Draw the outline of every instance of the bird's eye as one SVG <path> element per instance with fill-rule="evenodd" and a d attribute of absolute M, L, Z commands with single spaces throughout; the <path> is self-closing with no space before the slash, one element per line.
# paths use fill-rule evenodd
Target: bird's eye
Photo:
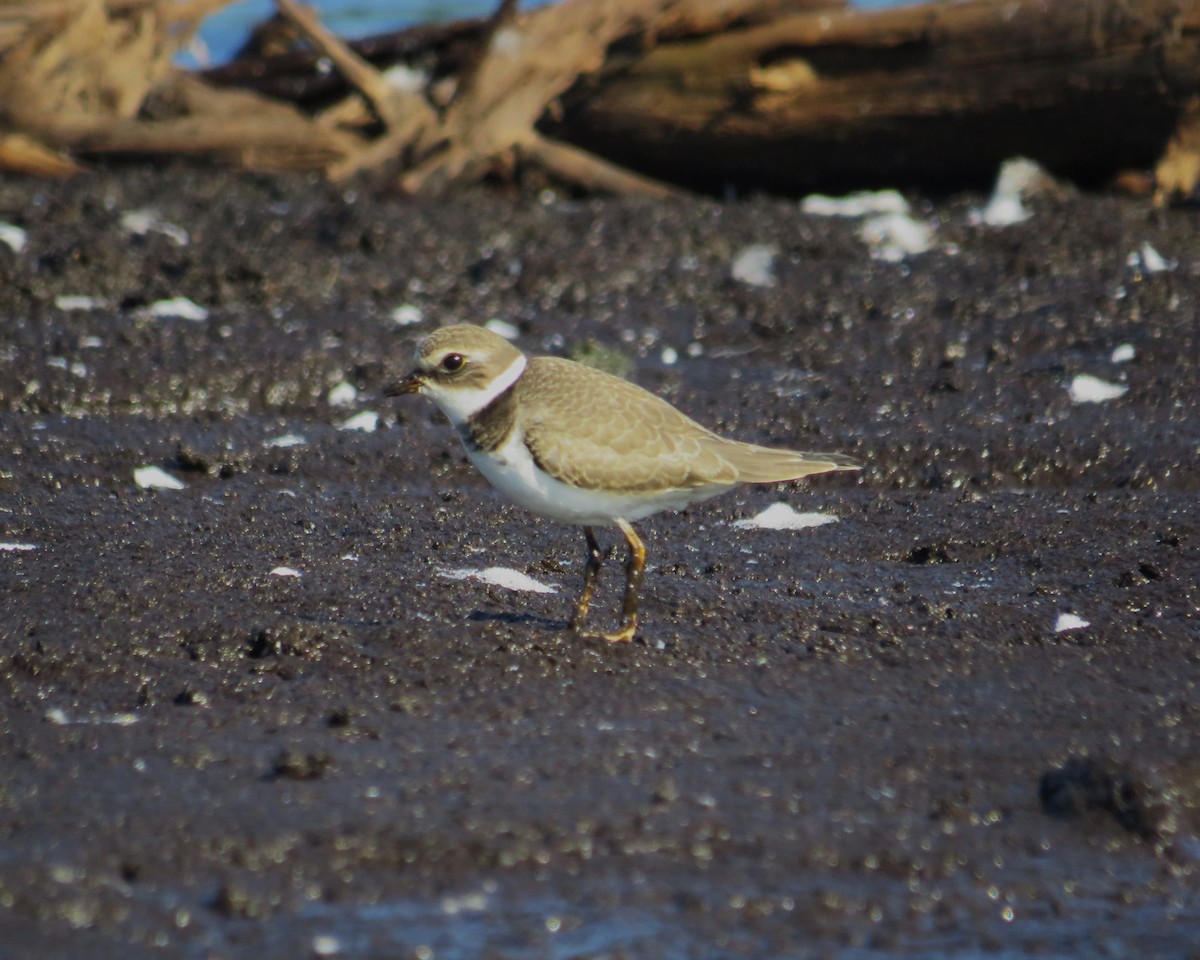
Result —
<path fill-rule="evenodd" d="M 452 353 L 445 356 L 441 362 L 441 367 L 448 372 L 455 372 L 462 368 L 465 362 L 465 358 L 460 354 L 456 353 Z"/>

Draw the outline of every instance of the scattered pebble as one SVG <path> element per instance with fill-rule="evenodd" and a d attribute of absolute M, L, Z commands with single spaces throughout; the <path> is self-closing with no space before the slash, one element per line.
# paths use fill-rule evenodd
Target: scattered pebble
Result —
<path fill-rule="evenodd" d="M 449 569 L 439 571 L 439 575 L 451 580 L 473 580 L 515 591 L 541 593 L 558 593 L 557 587 L 542 583 L 514 569 L 501 567 L 490 567 L 482 570 L 464 569 Z"/>
<path fill-rule="evenodd" d="M 327 934 L 316 934 L 312 940 L 312 948 L 313 954 L 317 957 L 328 957 L 335 956 L 341 953 L 342 949 L 342 945 L 340 941 L 336 936 Z"/>
<path fill-rule="evenodd" d="M 423 311 L 418 307 L 410 303 L 395 308 L 390 315 L 391 322 L 395 325 L 400 327 L 411 326 L 419 324 L 423 321 Z"/>
<path fill-rule="evenodd" d="M 13 224 L 5 222 L 0 222 L 0 243 L 6 244 L 15 253 L 22 253 L 27 246 L 28 235 L 25 230 Z"/>
<path fill-rule="evenodd" d="M 162 218 L 160 212 L 151 208 L 146 208 L 126 212 L 121 219 L 121 226 L 133 235 L 143 236 L 151 232 L 156 232 L 166 236 L 179 246 L 186 246 L 190 241 L 190 236 L 186 230 Z"/>
<path fill-rule="evenodd" d="M 84 364 L 77 362 L 72 362 L 63 357 L 57 356 L 48 357 L 46 361 L 48 366 L 66 371 L 78 377 L 84 378 L 88 376 L 90 372 L 88 367 Z"/>
<path fill-rule="evenodd" d="M 798 512 L 786 502 L 776 502 L 753 517 L 733 521 L 734 526 L 744 528 L 781 530 L 798 530 L 838 522 L 838 517 L 817 512 Z"/>
<path fill-rule="evenodd" d="M 346 381 L 341 381 L 329 390 L 326 401 L 332 406 L 341 407 L 352 406 L 358 397 L 358 390 L 350 383 Z"/>
<path fill-rule="evenodd" d="M 87 311 L 105 309 L 108 305 L 108 301 L 103 298 L 94 297 L 83 295 L 61 295 L 56 297 L 54 302 L 56 309 L 64 312 Z"/>
<path fill-rule="evenodd" d="M 134 474 L 135 483 L 142 489 L 185 490 L 186 484 L 157 466 L 147 466 L 135 469 Z"/>
<path fill-rule="evenodd" d="M 503 320 L 496 318 L 491 318 L 485 324 L 485 328 L 509 341 L 516 340 L 520 335 L 520 331 L 516 326 Z"/>
<path fill-rule="evenodd" d="M 1056 633 L 1086 628 L 1090 625 L 1089 621 L 1083 619 L 1073 614 L 1067 613 L 1060 613 L 1056 619 L 1054 629 Z"/>
<path fill-rule="evenodd" d="M 843 197 L 835 197 L 819 194 L 810 195 L 801 202 L 801 210 L 805 213 L 818 216 L 854 218 L 882 214 L 907 214 L 910 208 L 908 202 L 897 190 L 890 190 L 856 192 Z"/>
<path fill-rule="evenodd" d="M 1129 387 L 1119 384 L 1115 384 L 1087 374 L 1075 376 L 1068 389 L 1072 402 L 1079 404 L 1086 403 L 1101 403 L 1121 397 L 1128 391 Z"/>
<path fill-rule="evenodd" d="M 775 287 L 777 281 L 774 272 L 774 264 L 779 251 L 777 245 L 760 243 L 746 246 L 736 254 L 731 263 L 731 275 L 733 279 L 746 285 L 763 288 Z"/>
<path fill-rule="evenodd" d="M 441 909 L 444 914 L 452 916 L 464 913 L 485 911 L 488 906 L 488 897 L 486 893 L 480 892 L 475 892 L 456 896 L 448 896 L 443 898 L 441 902 Z"/>
<path fill-rule="evenodd" d="M 274 568 L 269 572 L 271 576 L 284 577 L 290 577 L 297 578 L 302 576 L 301 572 L 294 568 L 286 566 L 279 566 Z"/>
<path fill-rule="evenodd" d="M 932 245 L 933 229 L 930 224 L 915 219 L 905 213 L 889 213 L 872 216 L 863 221 L 860 228 L 860 235 L 870 248 L 872 258 L 896 264 L 908 256 L 927 252 Z"/>
<path fill-rule="evenodd" d="M 288 448 L 303 445 L 307 443 L 306 437 L 296 434 L 285 434 L 264 440 L 264 446 L 270 448 Z"/>
<path fill-rule="evenodd" d="M 21 552 L 32 551 L 38 547 L 34 544 L 19 542 L 0 542 L 0 552 Z"/>
<path fill-rule="evenodd" d="M 339 426 L 338 430 L 355 430 L 365 432 L 374 432 L 378 427 L 380 417 L 376 411 L 363 411 L 347 419 Z"/>
<path fill-rule="evenodd" d="M 1117 364 L 1130 362 L 1135 358 L 1136 354 L 1134 346 L 1129 343 L 1125 343 L 1118 346 L 1113 350 L 1110 359 L 1112 363 Z"/>
<path fill-rule="evenodd" d="M 160 319 L 175 318 L 196 322 L 205 321 L 209 315 L 209 310 L 186 297 L 176 297 L 155 302 L 139 311 L 141 315 Z"/>

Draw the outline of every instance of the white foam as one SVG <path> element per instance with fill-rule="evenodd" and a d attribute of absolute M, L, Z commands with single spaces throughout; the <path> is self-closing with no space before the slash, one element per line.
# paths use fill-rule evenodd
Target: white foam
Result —
<path fill-rule="evenodd" d="M 1087 374 L 1083 374 L 1075 377 L 1068 388 L 1071 400 L 1076 404 L 1106 402 L 1123 396 L 1129 389 L 1126 385 L 1115 384 Z"/>
<path fill-rule="evenodd" d="M 1060 613 L 1056 619 L 1054 629 L 1055 633 L 1082 629 L 1088 627 L 1090 622 L 1070 613 Z"/>
<path fill-rule="evenodd" d="M 446 569 L 438 571 L 440 576 L 454 580 L 472 580 L 505 588 L 513 591 L 549 594 L 557 593 L 559 588 L 538 581 L 514 569 L 502 567 L 490 567 L 482 570 L 468 569 Z"/>
<path fill-rule="evenodd" d="M 363 411 L 347 419 L 339 426 L 338 430 L 353 430 L 365 432 L 373 432 L 378 428 L 379 414 L 374 411 Z"/>
<path fill-rule="evenodd" d="M 282 577 L 297 578 L 302 576 L 301 572 L 294 568 L 286 566 L 279 566 L 272 569 L 269 573 L 273 576 Z"/>
<path fill-rule="evenodd" d="M 143 489 L 181 490 L 186 488 L 186 484 L 157 466 L 146 466 L 134 469 L 134 479 L 136 484 Z"/>
<path fill-rule="evenodd" d="M 0 542 L 0 552 L 25 552 L 37 549 L 37 545 L 28 543 L 18 542 Z"/>
<path fill-rule="evenodd" d="M 838 522 L 839 518 L 833 515 L 816 512 L 799 512 L 785 502 L 776 502 L 753 517 L 734 521 L 733 526 L 750 529 L 797 530 Z"/>
<path fill-rule="evenodd" d="M 853 218 L 879 214 L 906 214 L 909 210 L 909 204 L 897 190 L 858 191 L 843 197 L 834 197 L 815 193 L 803 199 L 801 206 L 802 212 L 813 215 Z"/>
<path fill-rule="evenodd" d="M 139 311 L 142 315 L 158 319 L 176 318 L 196 322 L 207 320 L 210 310 L 183 296 L 174 298 L 157 301 Z"/>
<path fill-rule="evenodd" d="M 774 263 L 778 253 L 778 247 L 772 244 L 757 243 L 744 247 L 733 258 L 730 269 L 733 279 L 749 286 L 764 288 L 774 287 L 777 281 L 774 272 Z"/>

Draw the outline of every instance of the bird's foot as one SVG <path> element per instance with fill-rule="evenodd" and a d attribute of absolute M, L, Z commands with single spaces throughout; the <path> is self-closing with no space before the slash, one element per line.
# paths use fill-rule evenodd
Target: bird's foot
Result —
<path fill-rule="evenodd" d="M 610 632 L 594 631 L 585 631 L 572 624 L 571 629 L 582 639 L 602 640 L 611 643 L 630 643 L 634 638 L 637 631 L 637 626 L 635 622 L 622 625 L 618 630 Z"/>

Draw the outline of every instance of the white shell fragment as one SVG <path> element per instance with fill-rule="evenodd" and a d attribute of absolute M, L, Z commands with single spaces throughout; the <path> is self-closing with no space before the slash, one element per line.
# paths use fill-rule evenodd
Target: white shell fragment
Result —
<path fill-rule="evenodd" d="M 1068 389 L 1072 402 L 1079 404 L 1086 403 L 1100 403 L 1119 398 L 1128 392 L 1129 387 L 1119 384 L 1115 384 L 1087 374 L 1075 376 Z"/>
<path fill-rule="evenodd" d="M 834 197 L 815 193 L 803 199 L 801 206 L 802 212 L 813 215 L 852 218 L 878 214 L 895 213 L 906 214 L 909 210 L 909 204 L 897 190 L 858 191 L 843 197 Z"/>
<path fill-rule="evenodd" d="M 906 213 L 887 213 L 869 217 L 860 225 L 860 235 L 870 248 L 872 258 L 896 264 L 909 256 L 926 252 L 932 247 L 933 229 L 930 224 L 913 218 Z"/>
<path fill-rule="evenodd" d="M 146 208 L 126 212 L 121 219 L 121 226 L 130 233 L 139 236 L 143 236 L 151 232 L 157 232 L 167 237 L 179 246 L 186 246 L 190 241 L 190 236 L 186 230 L 164 219 L 158 210 Z"/>
<path fill-rule="evenodd" d="M 140 313 L 145 316 L 162 319 L 174 318 L 197 322 L 205 321 L 209 315 L 209 310 L 186 297 L 177 297 L 158 301 L 144 308 Z"/>
<path fill-rule="evenodd" d="M 816 512 L 799 512 L 785 502 L 778 502 L 766 508 L 754 517 L 742 519 L 733 522 L 733 526 L 750 529 L 797 530 L 838 522 L 839 518 L 833 515 Z"/>
<path fill-rule="evenodd" d="M 1153 274 L 1173 270 L 1178 264 L 1174 261 L 1169 261 L 1160 254 L 1147 240 L 1142 244 L 1138 251 L 1130 253 L 1127 259 L 1127 265 L 1134 267 L 1140 267 L 1146 274 Z"/>
<path fill-rule="evenodd" d="M 1135 359 L 1136 353 L 1133 344 L 1125 343 L 1114 348 L 1110 357 L 1110 362 L 1117 364 L 1126 363 Z"/>
<path fill-rule="evenodd" d="M 37 549 L 35 544 L 20 542 L 0 542 L 0 552 L 25 552 Z"/>
<path fill-rule="evenodd" d="M 45 715 L 47 720 L 55 725 L 90 724 L 110 724 L 118 726 L 129 726 L 138 723 L 140 718 L 137 714 L 126 712 L 82 718 L 72 718 L 61 708 L 50 708 Z"/>
<path fill-rule="evenodd" d="M 1054 629 L 1056 633 L 1086 628 L 1090 625 L 1089 621 L 1083 619 L 1071 613 L 1060 613 L 1056 619 Z"/>
<path fill-rule="evenodd" d="M 516 326 L 508 322 L 498 318 L 491 318 L 484 324 L 485 328 L 509 341 L 515 341 L 520 335 L 520 331 Z"/>
<path fill-rule="evenodd" d="M 280 577 L 287 577 L 296 578 L 302 576 L 301 572 L 295 568 L 284 566 L 279 566 L 274 568 L 270 571 L 270 575 Z"/>
<path fill-rule="evenodd" d="M 0 222 L 0 242 L 6 245 L 15 253 L 23 253 L 28 241 L 28 235 L 25 230 L 13 224 L 5 222 Z"/>
<path fill-rule="evenodd" d="M 350 383 L 346 381 L 341 381 L 329 390 L 326 400 L 331 406 L 344 407 L 353 405 L 358 397 L 358 390 Z"/>
<path fill-rule="evenodd" d="M 774 287 L 777 281 L 774 272 L 774 265 L 778 252 L 778 246 L 760 243 L 746 246 L 735 255 L 731 263 L 730 271 L 733 279 L 749 286 L 764 288 Z"/>
<path fill-rule="evenodd" d="M 355 430 L 365 432 L 374 432 L 378 427 L 380 417 L 376 411 L 362 411 L 347 419 L 339 426 L 338 430 Z"/>
<path fill-rule="evenodd" d="M 391 322 L 395 325 L 401 327 L 416 325 L 421 323 L 423 319 L 423 313 L 420 308 L 410 303 L 395 308 L 390 315 Z"/>
<path fill-rule="evenodd" d="M 308 442 L 305 437 L 297 434 L 285 434 L 270 438 L 264 441 L 264 446 L 270 448 L 287 448 L 304 445 Z"/>
<path fill-rule="evenodd" d="M 55 298 L 54 304 L 57 309 L 64 312 L 89 311 L 104 309 L 108 306 L 108 302 L 103 298 L 80 295 L 60 295 Z"/>
<path fill-rule="evenodd" d="M 558 593 L 558 588 L 538 581 L 514 569 L 502 567 L 490 567 L 482 570 L 468 569 L 448 569 L 439 571 L 440 576 L 454 580 L 472 580 L 514 591 L 548 594 Z"/>
<path fill-rule="evenodd" d="M 180 490 L 185 489 L 186 484 L 157 466 L 147 466 L 135 469 L 134 474 L 135 484 L 144 489 Z"/>
<path fill-rule="evenodd" d="M 987 205 L 975 214 L 973 221 L 996 227 L 1010 226 L 1025 221 L 1032 215 L 1023 204 L 1023 199 L 1043 188 L 1051 182 L 1049 175 L 1036 163 L 1023 157 L 1015 157 L 1002 163 L 995 187 Z"/>

